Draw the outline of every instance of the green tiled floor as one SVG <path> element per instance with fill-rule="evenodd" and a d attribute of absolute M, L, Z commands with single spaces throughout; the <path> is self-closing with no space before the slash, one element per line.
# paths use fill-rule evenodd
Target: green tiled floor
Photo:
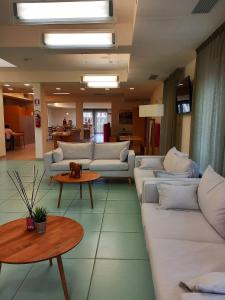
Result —
<path fill-rule="evenodd" d="M 141 222 L 140 209 L 134 185 L 128 185 L 126 181 L 95 182 L 93 187 L 94 203 L 94 209 L 91 210 L 87 186 L 83 188 L 83 201 L 79 197 L 79 186 L 65 185 L 62 197 L 61 208 L 57 210 L 57 202 L 59 187 L 55 182 L 48 186 L 48 177 L 42 182 L 38 196 L 39 204 L 47 207 L 49 214 L 62 215 L 76 220 L 82 224 L 85 230 L 85 236 L 78 246 L 63 256 L 63 261 L 71 300 L 155 300 L 153 287 L 147 252 L 146 251 L 143 230 Z M 21 266 L 13 265 L 3 265 L 0 277 L 0 299 L 7 300 L 40 300 L 64 300 L 56 262 L 51 268 L 46 261 L 38 264 Z M 11 169 L 16 169 L 21 172 L 28 191 L 31 189 L 32 171 L 33 161 L 0 161 L 0 224 L 23 216 L 25 209 L 8 177 L 6 170 Z M 35 163 L 39 170 L 43 170 L 43 164 L 40 160 Z"/>

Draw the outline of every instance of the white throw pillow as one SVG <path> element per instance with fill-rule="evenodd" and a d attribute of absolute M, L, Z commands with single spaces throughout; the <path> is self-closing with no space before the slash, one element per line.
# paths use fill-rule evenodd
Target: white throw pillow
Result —
<path fill-rule="evenodd" d="M 110 159 L 116 159 L 120 160 L 120 154 L 121 152 L 124 148 L 129 149 L 130 142 L 128 141 L 124 141 L 126 142 L 112 142 L 97 144 L 95 144 L 94 151 L 94 159 L 96 160 L 101 159 L 99 160 Z"/>
<path fill-rule="evenodd" d="M 163 170 L 163 166 L 160 162 L 160 160 L 153 157 L 152 157 L 148 159 L 143 158 L 141 161 L 139 168 L 141 169 L 152 170 Z"/>
<path fill-rule="evenodd" d="M 155 177 L 162 178 L 190 178 L 192 177 L 192 173 L 190 171 L 184 172 L 171 172 L 160 170 L 155 170 L 154 172 L 153 170 Z"/>
<path fill-rule="evenodd" d="M 171 209 L 192 210 L 198 210 L 199 208 L 197 200 L 197 189 L 198 185 L 196 184 L 187 184 L 179 185 L 163 183 L 160 183 L 156 185 L 158 190 L 159 196 L 159 208 L 164 209 Z"/>
<path fill-rule="evenodd" d="M 126 148 L 125 148 L 121 150 L 120 155 L 120 161 L 122 162 L 126 161 L 129 153 L 129 150 Z"/>
<path fill-rule="evenodd" d="M 192 172 L 192 160 L 187 158 L 187 157 L 178 156 L 178 155 L 172 152 L 167 156 L 166 156 L 164 160 L 163 165 L 166 171 L 173 172 L 185 172 L 189 171 Z"/>
<path fill-rule="evenodd" d="M 203 214 L 208 221 L 221 236 L 225 239 L 225 179 L 214 171 L 212 167 L 209 166 L 204 173 L 200 181 L 198 191 L 198 200 L 200 208 Z"/>
<path fill-rule="evenodd" d="M 188 155 L 179 151 L 174 147 L 173 146 L 167 153 L 164 159 L 163 165 L 165 169 L 165 170 L 170 171 L 176 171 L 175 168 L 176 162 L 176 158 L 188 158 Z"/>
<path fill-rule="evenodd" d="M 63 153 L 64 159 L 92 159 L 93 155 L 93 143 L 76 143 L 62 142 L 58 141 L 58 146 L 62 149 Z"/>
<path fill-rule="evenodd" d="M 179 286 L 182 286 L 188 290 L 190 291 L 197 292 L 205 293 L 220 294 L 225 295 L 225 272 L 212 272 L 200 276 L 189 281 L 182 281 Z"/>
<path fill-rule="evenodd" d="M 62 149 L 58 147 L 58 148 L 53 150 L 52 152 L 53 154 L 53 158 L 54 162 L 58 162 L 63 160 L 63 153 Z"/>

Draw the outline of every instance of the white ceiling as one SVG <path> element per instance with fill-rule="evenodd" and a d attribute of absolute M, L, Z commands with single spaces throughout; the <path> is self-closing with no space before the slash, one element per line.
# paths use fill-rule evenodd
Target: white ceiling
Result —
<path fill-rule="evenodd" d="M 147 93 L 152 93 L 158 82 L 148 80 L 149 74 L 158 74 L 160 79 L 165 79 L 175 68 L 184 66 L 195 57 L 195 49 L 218 27 L 225 21 L 225 0 L 220 0 L 210 13 L 201 15 L 191 13 L 198 0 L 139 0 L 137 9 L 135 0 L 117 0 L 115 22 L 107 24 L 77 25 L 61 25 L 29 26 L 13 24 L 10 6 L 10 0 L 0 0 L 0 57 L 14 64 L 18 67 L 16 71 L 5 68 L 0 70 L 0 82 L 10 81 L 15 82 L 29 80 L 45 82 L 46 93 L 51 93 L 60 82 L 65 89 L 71 89 L 73 93 L 78 93 L 80 85 L 80 74 L 87 72 L 101 72 L 127 74 L 122 81 L 129 81 L 123 84 L 119 90 L 109 92 L 116 93 L 127 93 L 127 97 L 130 97 L 129 86 L 136 86 L 133 97 L 141 96 L 146 97 Z M 110 50 L 53 50 L 45 49 L 41 43 L 42 32 L 60 30 L 82 29 L 108 29 L 116 32 L 117 48 Z M 70 81 L 76 84 L 66 84 Z M 64 84 L 62 78 L 66 78 Z"/>

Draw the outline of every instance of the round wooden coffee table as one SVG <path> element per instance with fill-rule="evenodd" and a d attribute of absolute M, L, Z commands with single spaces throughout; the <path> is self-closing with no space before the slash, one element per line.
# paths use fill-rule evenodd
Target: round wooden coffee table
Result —
<path fill-rule="evenodd" d="M 82 184 L 84 183 L 88 183 L 90 196 L 91 204 L 92 209 L 93 207 L 93 201 L 92 188 L 91 183 L 96 180 L 100 178 L 101 176 L 100 174 L 95 172 L 89 171 L 83 171 L 80 178 L 74 178 L 70 177 L 70 173 L 64 173 L 53 176 L 53 179 L 59 183 L 60 184 L 60 188 L 57 207 L 59 208 L 60 207 L 62 192 L 64 183 L 65 184 L 80 184 L 80 197 L 82 200 Z"/>
<path fill-rule="evenodd" d="M 48 216 L 46 232 L 41 235 L 33 231 L 26 231 L 26 219 L 19 219 L 0 226 L 0 271 L 2 263 L 11 264 L 21 264 L 36 263 L 42 261 L 49 260 L 52 266 L 52 259 L 56 258 L 60 275 L 65 298 L 65 300 L 69 299 L 68 291 L 64 271 L 61 255 L 67 252 L 79 244 L 83 237 L 84 233 L 83 227 L 77 222 L 68 218 L 57 216 Z"/>

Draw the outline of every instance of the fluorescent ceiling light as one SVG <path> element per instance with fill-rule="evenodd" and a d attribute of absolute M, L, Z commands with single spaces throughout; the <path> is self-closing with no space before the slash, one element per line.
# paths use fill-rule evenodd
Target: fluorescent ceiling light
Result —
<path fill-rule="evenodd" d="M 106 33 L 100 32 L 96 33 L 89 33 L 85 32 L 83 33 L 48 33 L 44 34 L 44 44 L 49 47 L 56 48 L 97 48 L 101 47 L 108 48 L 112 47 L 114 44 L 114 37 L 113 33 Z"/>
<path fill-rule="evenodd" d="M 0 58 L 0 68 L 4 68 L 4 67 L 8 68 L 11 67 L 16 67 L 16 66 Z"/>
<path fill-rule="evenodd" d="M 27 2 L 20 2 L 16 3 L 15 10 L 16 16 L 20 21 L 25 22 L 45 23 L 70 22 L 82 22 L 86 21 L 93 22 L 109 19 L 112 15 L 112 0 L 107 0 L 85 1 L 49 1 L 43 2 L 39 1 Z"/>
<path fill-rule="evenodd" d="M 118 76 L 116 75 L 84 75 L 83 78 L 83 82 L 110 82 L 114 82 L 118 81 Z"/>
<path fill-rule="evenodd" d="M 104 82 L 106 81 L 102 82 L 97 81 L 95 82 L 88 82 L 87 85 L 88 88 L 118 88 L 119 84 L 119 83 L 115 81 L 111 82 Z"/>
<path fill-rule="evenodd" d="M 29 87 L 31 85 L 28 83 L 26 83 L 23 85 Z"/>
<path fill-rule="evenodd" d="M 69 95 L 71 93 L 65 92 L 56 92 L 52 94 L 56 95 Z"/>
<path fill-rule="evenodd" d="M 10 87 L 10 84 L 5 84 L 2 86 L 9 87 Z"/>

